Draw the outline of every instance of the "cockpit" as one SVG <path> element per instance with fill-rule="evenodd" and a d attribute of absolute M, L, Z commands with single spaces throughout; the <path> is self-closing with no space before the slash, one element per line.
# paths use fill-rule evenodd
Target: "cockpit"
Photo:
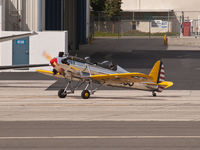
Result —
<path fill-rule="evenodd" d="M 98 63 L 96 64 L 104 68 L 110 69 L 114 71 L 118 70 L 117 69 L 117 65 L 116 65 L 109 61 L 104 61 L 100 63 Z"/>
<path fill-rule="evenodd" d="M 94 65 L 99 66 L 103 68 L 108 69 L 122 73 L 124 73 L 129 72 L 125 70 L 119 66 L 114 64 L 112 61 L 105 61 L 98 63 L 100 62 L 91 62 L 91 61 L 90 57 L 85 57 L 85 59 L 79 57 L 73 56 L 68 56 L 70 55 L 64 56 L 60 54 L 59 53 L 58 62 L 58 63 L 63 64 L 68 64 L 66 65 L 75 64 L 77 62 L 85 64 Z"/>

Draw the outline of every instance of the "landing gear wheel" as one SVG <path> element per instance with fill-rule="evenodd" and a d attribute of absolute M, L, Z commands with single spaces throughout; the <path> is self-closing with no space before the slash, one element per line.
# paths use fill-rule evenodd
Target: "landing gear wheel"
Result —
<path fill-rule="evenodd" d="M 81 94 L 81 97 L 84 99 L 89 99 L 90 97 L 90 92 L 87 90 L 83 90 Z"/>
<path fill-rule="evenodd" d="M 65 98 L 67 96 L 67 92 L 66 94 L 65 89 L 60 89 L 58 92 L 59 99 L 60 98 Z"/>
<path fill-rule="evenodd" d="M 156 97 L 158 95 L 154 92 L 152 93 L 153 97 Z"/>

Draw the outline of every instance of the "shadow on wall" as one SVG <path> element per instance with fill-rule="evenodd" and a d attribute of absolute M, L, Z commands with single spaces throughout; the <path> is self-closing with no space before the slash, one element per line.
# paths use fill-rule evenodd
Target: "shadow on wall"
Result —
<path fill-rule="evenodd" d="M 177 33 L 179 33 L 181 28 L 181 25 L 180 18 L 178 18 L 179 16 L 174 13 L 176 12 L 173 12 L 173 16 L 174 16 L 172 20 L 172 28 L 171 26 L 172 32 Z"/>
<path fill-rule="evenodd" d="M 27 9 L 26 6 L 26 2 L 27 4 L 26 0 L 23 1 L 22 6 L 22 10 L 21 15 L 22 13 L 21 17 L 20 14 L 18 10 L 11 0 L 6 0 L 5 3 L 5 8 L 6 6 L 5 13 L 6 11 L 5 16 L 6 14 L 5 19 L 5 30 L 8 31 L 30 31 L 30 30 L 27 24 L 26 23 L 27 14 L 26 9 Z"/>

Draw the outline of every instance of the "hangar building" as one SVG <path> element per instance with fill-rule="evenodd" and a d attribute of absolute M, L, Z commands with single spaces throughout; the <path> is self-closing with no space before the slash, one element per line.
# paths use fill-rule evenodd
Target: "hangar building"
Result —
<path fill-rule="evenodd" d="M 72 50 L 75 51 L 79 49 L 79 44 L 83 44 L 86 43 L 89 36 L 89 21 L 90 11 L 90 0 L 0 0 L 0 30 L 9 31 L 60 31 L 67 30 L 69 34 L 69 44 Z"/>
<path fill-rule="evenodd" d="M 128 12 L 133 12 L 133 21 L 135 20 L 134 26 L 135 25 L 137 29 L 144 32 L 148 30 L 148 22 L 142 21 L 149 17 L 156 18 L 156 23 L 161 24 L 161 27 L 162 28 L 154 28 L 157 26 L 153 26 L 152 30 L 155 32 L 161 31 L 164 32 L 181 32 L 181 26 L 188 23 L 189 27 L 188 26 L 188 31 L 190 30 L 191 34 L 194 33 L 200 32 L 200 11 L 199 7 L 200 5 L 200 1 L 198 0 L 182 1 L 184 0 L 164 0 L 166 1 L 160 0 L 122 0 L 123 4 L 122 5 L 122 10 Z M 161 22 L 164 20 L 164 25 L 162 26 Z M 152 25 L 155 25 L 155 21 L 154 24 Z M 167 26 L 168 23 L 168 28 Z"/>

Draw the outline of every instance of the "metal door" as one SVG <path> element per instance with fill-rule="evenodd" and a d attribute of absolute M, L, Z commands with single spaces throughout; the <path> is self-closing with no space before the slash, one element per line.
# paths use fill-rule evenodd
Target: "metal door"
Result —
<path fill-rule="evenodd" d="M 29 64 L 29 37 L 27 37 L 25 38 L 17 39 L 12 41 L 12 64 L 15 65 Z"/>
<path fill-rule="evenodd" d="M 183 25 L 183 35 L 186 36 L 190 36 L 190 34 L 191 22 L 184 22 Z"/>

